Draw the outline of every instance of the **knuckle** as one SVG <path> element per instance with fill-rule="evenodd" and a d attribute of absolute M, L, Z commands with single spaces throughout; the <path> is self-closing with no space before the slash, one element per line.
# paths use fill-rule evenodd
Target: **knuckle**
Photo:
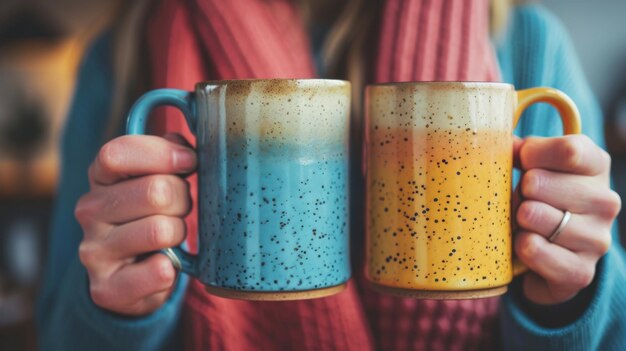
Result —
<path fill-rule="evenodd" d="M 154 176 L 149 180 L 148 189 L 148 201 L 155 209 L 159 210 L 163 210 L 167 208 L 171 204 L 172 200 L 172 186 L 171 181 L 168 177 L 162 176 Z"/>
<path fill-rule="evenodd" d="M 609 231 L 608 231 L 597 237 L 593 245 L 593 251 L 600 256 L 602 256 L 608 252 L 612 244 L 612 239 L 611 235 Z"/>
<path fill-rule="evenodd" d="M 587 137 L 583 135 L 575 135 L 564 138 L 561 147 L 562 157 L 563 161 L 567 167 L 573 169 L 578 168 L 581 164 L 583 149 L 588 143 Z"/>
<path fill-rule="evenodd" d="M 573 270 L 571 280 L 572 278 L 572 284 L 577 287 L 582 289 L 588 286 L 592 283 L 595 274 L 595 270 L 592 265 L 588 265 L 583 268 Z"/>
<path fill-rule="evenodd" d="M 162 162 L 164 162 L 167 167 L 167 169 L 171 170 L 175 170 L 178 169 L 177 164 L 178 160 L 177 162 L 176 153 L 172 150 L 174 149 L 168 149 L 168 151 L 163 153 L 162 158 Z"/>
<path fill-rule="evenodd" d="M 538 204 L 534 202 L 528 201 L 523 201 L 520 205 L 517 212 L 517 220 L 519 225 L 529 230 L 535 228 L 537 224 L 541 222 L 543 216 L 543 212 Z"/>
<path fill-rule="evenodd" d="M 154 275 L 156 280 L 161 283 L 166 284 L 170 284 L 174 281 L 176 273 L 174 268 L 171 263 L 168 259 L 157 260 L 154 269 Z"/>
<path fill-rule="evenodd" d="M 97 260 L 97 247 L 91 243 L 84 241 L 82 241 L 79 246 L 78 253 L 80 262 L 89 270 L 94 264 Z"/>
<path fill-rule="evenodd" d="M 522 252 L 524 252 L 524 256 L 530 259 L 534 259 L 535 260 L 540 259 L 543 253 L 539 244 L 537 240 L 533 240 L 529 238 L 530 239 L 526 240 L 525 244 L 522 249 Z"/>
<path fill-rule="evenodd" d="M 531 237 L 528 233 L 519 233 L 515 241 L 515 251 L 519 257 L 525 260 L 530 260 L 536 257 L 540 249 L 535 241 Z"/>
<path fill-rule="evenodd" d="M 536 169 L 532 169 L 524 173 L 522 177 L 521 183 L 522 187 L 522 195 L 526 197 L 533 198 L 540 194 L 542 189 L 547 181 L 545 176 L 542 170 Z"/>
<path fill-rule="evenodd" d="M 94 221 L 94 217 L 96 212 L 93 207 L 90 203 L 88 195 L 83 195 L 78 201 L 74 210 L 74 216 L 78 222 L 81 226 L 85 227 L 89 225 L 90 223 Z"/>
<path fill-rule="evenodd" d="M 155 216 L 150 222 L 149 237 L 148 239 L 151 247 L 158 248 L 163 248 L 171 246 L 172 239 L 173 233 L 175 229 L 174 224 L 168 217 L 164 216 Z"/>
<path fill-rule="evenodd" d="M 545 261 L 545 257 L 546 253 L 543 247 L 543 243 L 537 238 L 533 237 L 529 235 L 522 249 L 523 255 L 529 260 L 542 262 Z"/>
<path fill-rule="evenodd" d="M 601 207 L 604 211 L 603 211 L 606 216 L 611 219 L 615 218 L 619 214 L 622 205 L 621 201 L 621 197 L 613 190 L 609 190 L 605 198 Z"/>
<path fill-rule="evenodd" d="M 111 302 L 111 294 L 108 288 L 102 284 L 92 282 L 90 285 L 90 293 L 92 301 L 97 305 L 101 307 L 109 307 Z"/>
<path fill-rule="evenodd" d="M 604 189 L 595 192 L 595 196 L 591 201 L 594 212 L 601 218 L 612 221 L 618 214 L 621 209 L 621 199 L 619 195 L 614 191 L 610 189 Z"/>
<path fill-rule="evenodd" d="M 121 161 L 119 151 L 117 144 L 117 140 L 112 140 L 101 147 L 97 155 L 96 162 L 104 169 L 110 171 L 114 171 L 120 167 Z"/>

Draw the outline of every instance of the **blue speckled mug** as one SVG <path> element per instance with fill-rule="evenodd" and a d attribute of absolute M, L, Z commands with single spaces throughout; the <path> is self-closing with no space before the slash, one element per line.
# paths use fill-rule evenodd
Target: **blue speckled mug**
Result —
<path fill-rule="evenodd" d="M 199 240 L 198 255 L 193 255 L 177 247 L 163 251 L 179 269 L 203 282 L 210 293 L 224 297 L 254 300 L 284 300 L 313 298 L 331 295 L 341 291 L 350 277 L 348 211 L 348 144 L 350 97 L 350 82 L 334 80 L 299 80 L 274 79 L 270 80 L 236 80 L 203 82 L 196 85 L 195 93 L 172 89 L 161 89 L 148 92 L 136 102 L 129 113 L 127 134 L 144 134 L 149 112 L 159 105 L 171 105 L 181 110 L 197 139 L 199 183 Z"/>

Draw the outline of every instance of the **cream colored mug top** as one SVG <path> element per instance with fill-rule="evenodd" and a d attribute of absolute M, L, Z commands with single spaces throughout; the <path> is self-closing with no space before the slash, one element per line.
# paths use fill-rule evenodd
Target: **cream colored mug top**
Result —
<path fill-rule="evenodd" d="M 367 88 L 367 107 L 370 114 L 370 123 L 376 123 L 379 128 L 396 128 L 400 127 L 421 129 L 430 128 L 438 130 L 459 130 L 471 128 L 512 131 L 513 117 L 516 104 L 516 93 L 512 85 L 501 83 L 463 82 L 441 82 L 431 83 L 399 83 L 372 85 Z"/>
<path fill-rule="evenodd" d="M 208 109 L 209 119 L 221 117 L 227 119 L 219 124 L 227 133 L 228 138 L 241 137 L 270 142 L 302 144 L 321 143 L 345 143 L 347 139 L 350 107 L 350 83 L 346 81 L 318 79 L 271 79 L 269 80 L 231 80 L 203 82 L 196 85 L 196 91 L 209 99 L 198 99 L 200 109 Z"/>

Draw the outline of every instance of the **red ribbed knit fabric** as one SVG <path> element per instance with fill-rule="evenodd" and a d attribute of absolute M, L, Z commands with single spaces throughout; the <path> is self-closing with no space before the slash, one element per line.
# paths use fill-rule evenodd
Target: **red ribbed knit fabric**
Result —
<path fill-rule="evenodd" d="M 224 299 L 207 294 L 201 284 L 195 281 L 190 284 L 184 305 L 183 320 L 186 348 L 190 350 L 439 350 L 482 350 L 490 348 L 492 342 L 497 300 L 449 301 L 410 300 L 384 296 L 369 291 L 363 282 L 361 267 L 355 267 L 356 276 L 343 293 L 328 298 L 290 302 L 252 302 Z M 308 36 L 292 3 L 287 0 L 200 0 L 190 1 L 164 0 L 159 2 L 149 20 L 148 41 L 154 87 L 167 87 L 191 89 L 196 82 L 209 79 L 274 78 L 307 78 L 315 76 Z M 498 71 L 488 32 L 488 0 L 387 0 L 380 16 L 379 44 L 371 49 L 376 51 L 373 75 L 377 82 L 423 80 L 464 80 L 485 81 L 498 80 Z M 181 132 L 190 140 L 194 140 L 182 118 L 162 118 L 169 114 L 178 114 L 173 110 L 168 110 L 157 119 L 157 130 Z M 188 233 L 196 233 L 196 214 L 195 209 L 187 219 Z M 195 204 L 196 178 L 192 177 L 190 181 Z M 189 235 L 190 247 L 196 248 L 196 236 Z M 353 247 L 353 251 L 361 252 L 363 247 Z"/>

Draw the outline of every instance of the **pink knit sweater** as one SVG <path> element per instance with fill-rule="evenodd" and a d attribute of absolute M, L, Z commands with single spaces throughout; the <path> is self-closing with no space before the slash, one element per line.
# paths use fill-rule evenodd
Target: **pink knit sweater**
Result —
<path fill-rule="evenodd" d="M 183 326 L 186 333 L 185 344 L 189 350 L 400 350 L 486 350 L 493 346 L 497 299 L 462 301 L 411 300 L 380 295 L 368 290 L 362 276 L 362 262 L 356 259 L 355 277 L 344 292 L 335 296 L 321 299 L 290 302 L 252 302 L 224 299 L 207 294 L 201 284 L 195 281 L 189 286 L 183 313 Z M 273 78 L 315 78 L 313 59 L 307 34 L 292 3 L 286 0 L 165 0 L 158 3 L 150 18 L 147 41 L 152 64 L 153 86 L 191 89 L 196 82 L 211 79 Z M 387 0 L 379 14 L 379 33 L 370 40 L 374 62 L 369 73 L 378 82 L 400 81 L 455 80 L 489 81 L 498 79 L 498 69 L 489 38 L 488 0 Z M 157 127 L 161 130 L 181 132 L 193 141 L 183 119 L 157 118 Z M 195 233 L 197 213 L 193 211 L 187 219 L 188 233 Z M 361 258 L 360 233 L 355 231 L 352 252 Z M 196 178 L 191 177 L 191 194 L 196 194 Z M 195 235 L 189 235 L 190 246 L 195 247 Z"/>

